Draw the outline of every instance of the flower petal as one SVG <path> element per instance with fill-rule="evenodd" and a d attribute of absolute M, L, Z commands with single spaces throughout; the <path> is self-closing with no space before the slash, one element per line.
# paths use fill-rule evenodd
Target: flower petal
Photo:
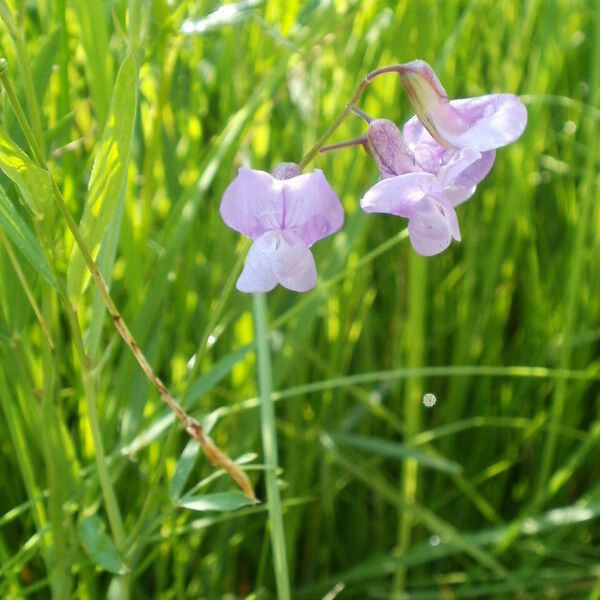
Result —
<path fill-rule="evenodd" d="M 453 185 L 455 180 L 460 174 L 474 163 L 480 159 L 481 153 L 472 148 L 466 148 L 461 150 L 449 152 L 446 161 L 439 170 L 438 179 L 444 187 Z"/>
<path fill-rule="evenodd" d="M 282 181 L 284 198 L 284 212 L 282 230 L 294 232 L 309 247 L 317 241 L 337 231 L 342 227 L 344 220 L 344 213 L 343 208 L 337 196 L 327 181 L 322 171 L 316 169 L 313 173 L 305 174 Z"/>
<path fill-rule="evenodd" d="M 275 230 L 266 232 L 255 241 L 248 252 L 244 268 L 237 282 L 236 286 L 239 291 L 251 293 L 262 292 L 267 292 L 273 289 L 278 283 L 293 291 L 304 292 L 315 286 L 317 274 L 314 260 L 308 246 L 297 236 L 291 232 L 283 232 Z"/>
<path fill-rule="evenodd" d="M 243 270 L 237 281 L 236 286 L 239 291 L 250 293 L 267 292 L 271 290 L 277 285 L 278 281 L 273 271 L 273 267 L 276 250 L 276 234 L 272 230 L 261 235 L 252 245 L 248 253 Z"/>
<path fill-rule="evenodd" d="M 429 133 L 415 115 L 406 122 L 403 128 L 403 134 L 404 138 L 414 155 L 417 162 L 423 170 L 434 174 L 438 173 L 440 166 L 446 159 L 449 150 L 440 145 Z"/>
<path fill-rule="evenodd" d="M 527 123 L 527 111 L 521 100 L 513 94 L 493 94 L 484 96 L 450 101 L 448 110 L 442 107 L 433 117 L 438 131 L 444 139 L 459 148 L 472 147 L 482 152 L 504 146 L 513 142 L 521 136 Z"/>
<path fill-rule="evenodd" d="M 312 254 L 310 250 L 303 240 L 291 232 L 282 232 L 278 241 L 278 245 L 275 255 L 273 265 L 273 272 L 279 283 L 290 290 L 298 292 L 304 292 L 315 286 L 317 275 L 316 268 Z"/>
<path fill-rule="evenodd" d="M 436 178 L 433 174 L 421 172 L 422 173 L 409 173 L 395 177 L 384 179 L 371 188 L 360 201 L 361 208 L 366 212 L 388 213 L 398 216 L 409 218 L 414 215 L 418 205 L 437 184 Z"/>
<path fill-rule="evenodd" d="M 411 243 L 416 252 L 424 256 L 430 256 L 440 253 L 449 246 L 452 238 L 460 240 L 460 233 L 458 229 L 458 223 L 454 209 L 450 206 L 428 198 L 426 202 L 422 203 L 415 215 L 409 219 L 408 230 Z"/>
<path fill-rule="evenodd" d="M 225 191 L 220 206 L 220 213 L 223 220 L 229 227 L 255 240 L 267 231 L 281 228 L 283 216 L 283 203 L 282 184 L 266 172 L 244 168 L 240 168 L 238 175 Z"/>
<path fill-rule="evenodd" d="M 520 137 L 527 123 L 527 111 L 521 100 L 513 94 L 496 94 L 450 101 L 442 85 L 429 65 L 420 59 L 400 66 L 399 71 L 402 84 L 419 119 L 441 146 L 462 148 L 471 147 L 482 152 L 510 144 Z"/>
<path fill-rule="evenodd" d="M 481 157 L 466 168 L 457 176 L 453 182 L 453 185 L 458 188 L 469 188 L 478 184 L 488 175 L 494 163 L 496 155 L 496 150 L 490 150 L 481 153 Z"/>
<path fill-rule="evenodd" d="M 450 157 L 455 153 L 457 149 L 447 149 L 440 145 L 429 133 L 415 115 L 406 122 L 403 128 L 403 136 L 410 149 L 414 154 L 417 162 L 423 170 L 437 175 L 442 166 L 449 162 Z M 457 187 L 471 187 L 477 184 L 486 177 L 493 165 L 496 155 L 495 150 L 490 150 L 481 153 L 481 157 L 463 170 L 452 184 Z"/>
<path fill-rule="evenodd" d="M 407 121 L 403 129 L 403 135 L 420 166 L 426 171 L 437 175 L 457 151 L 456 149 L 447 149 L 439 145 L 415 116 Z M 462 172 L 454 175 L 454 180 L 446 184 L 446 194 L 453 206 L 468 199 L 475 192 L 475 186 L 487 176 L 493 165 L 496 154 L 495 150 L 490 150 L 481 153 L 480 158 L 464 168 L 464 163 Z"/>
<path fill-rule="evenodd" d="M 476 186 L 466 187 L 457 187 L 452 186 L 444 188 L 444 196 L 450 206 L 455 207 L 463 203 L 467 200 L 474 194 L 476 190 Z"/>

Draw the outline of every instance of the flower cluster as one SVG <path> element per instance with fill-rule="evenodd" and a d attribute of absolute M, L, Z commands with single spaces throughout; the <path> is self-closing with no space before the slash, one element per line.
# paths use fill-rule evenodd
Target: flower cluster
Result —
<path fill-rule="evenodd" d="M 521 136 L 527 122 L 527 112 L 519 98 L 511 94 L 495 94 L 451 101 L 430 66 L 421 60 L 386 68 L 374 73 L 396 71 L 416 113 L 401 130 L 388 119 L 372 119 L 356 109 L 369 123 L 366 136 L 330 148 L 361 144 L 372 156 L 380 172 L 380 181 L 367 191 L 359 203 L 366 213 L 387 213 L 408 219 L 409 238 L 415 251 L 424 256 L 432 256 L 445 250 L 453 239 L 460 241 L 460 232 L 455 208 L 473 195 L 477 186 L 489 172 L 495 159 L 495 149 L 512 143 Z M 242 292 L 267 292 L 279 284 L 293 291 L 306 291 L 316 284 L 316 268 L 310 249 L 313 243 L 339 230 L 344 220 L 342 205 L 320 169 L 305 175 L 293 162 L 276 166 L 272 174 L 243 167 L 223 195 L 220 211 L 225 224 L 254 240 L 236 287 Z"/>

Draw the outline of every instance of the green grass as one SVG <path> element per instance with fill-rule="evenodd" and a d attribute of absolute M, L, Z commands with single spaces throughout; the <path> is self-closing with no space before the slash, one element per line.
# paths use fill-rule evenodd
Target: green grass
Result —
<path fill-rule="evenodd" d="M 598 183 L 600 114 L 600 3 L 590 0 L 256 1 L 208 17 L 219 5 L 211 1 L 0 0 L 0 55 L 7 59 L 16 102 L 3 92 L 0 129 L 0 402 L 0 598 L 155 598 L 159 599 L 276 598 L 286 576 L 281 551 L 273 561 L 271 540 L 285 544 L 292 598 L 499 599 L 600 599 L 600 416 L 600 209 Z M 267 418 L 264 431 L 276 425 L 278 461 L 263 456 L 252 299 L 233 287 L 248 245 L 218 217 L 219 200 L 241 164 L 268 170 L 279 161 L 299 161 L 336 118 L 367 71 L 419 57 L 431 63 L 453 98 L 506 91 L 521 94 L 529 110 L 529 125 L 519 142 L 499 151 L 491 174 L 459 212 L 463 242 L 428 260 L 412 253 L 401 219 L 361 213 L 357 201 L 377 179 L 376 167 L 362 149 L 346 149 L 315 159 L 346 206 L 343 232 L 316 245 L 319 285 L 303 296 L 279 288 L 268 295 L 263 324 L 268 322 L 276 420 Z M 225 474 L 211 466 L 170 413 L 117 332 L 56 202 L 52 181 L 56 184 L 99 266 L 117 307 L 155 371 L 178 399 L 251 478 L 261 503 L 251 506 Z M 412 114 L 396 75 L 384 75 L 371 84 L 358 103 L 367 113 L 401 123 Z M 334 143 L 365 133 L 363 121 L 350 116 L 329 141 Z M 281 508 L 267 502 L 267 487 L 279 484 Z M 432 408 L 422 404 L 425 393 L 436 394 Z M 186 20 L 197 24 L 196 33 L 184 34 Z"/>

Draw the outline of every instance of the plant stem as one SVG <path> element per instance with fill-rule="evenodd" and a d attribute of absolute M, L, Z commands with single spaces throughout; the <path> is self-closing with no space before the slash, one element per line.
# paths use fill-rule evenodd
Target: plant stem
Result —
<path fill-rule="evenodd" d="M 79 231 L 76 223 L 64 201 L 60 190 L 51 177 L 51 182 L 55 201 L 83 257 L 87 267 L 98 288 L 101 297 L 111 317 L 115 327 L 129 348 L 150 382 L 180 421 L 188 434 L 197 440 L 209 461 L 216 466 L 223 468 L 249 498 L 254 500 L 255 496 L 248 476 L 222 451 L 214 443 L 205 433 L 200 423 L 183 409 L 151 367 L 113 301 L 105 281 Z M 48 171 L 43 152 L 38 144 L 14 91 L 6 60 L 0 58 L 0 80 L 5 88 L 20 125 L 30 145 L 35 160 L 39 166 Z"/>
<path fill-rule="evenodd" d="M 324 153 L 341 149 L 354 146 L 365 145 L 368 139 L 366 135 L 364 135 L 357 138 L 329 145 L 323 146 L 320 149 L 320 153 Z"/>
<path fill-rule="evenodd" d="M 43 147 L 43 138 L 40 113 L 36 97 L 32 74 L 27 54 L 26 42 L 24 35 L 24 30 L 15 20 L 11 10 L 4 0 L 0 0 L 0 17 L 4 22 L 12 39 L 15 48 L 16 56 L 21 74 L 29 116 L 38 146 Z"/>
<path fill-rule="evenodd" d="M 406 334 L 404 341 L 404 351 L 408 368 L 420 368 L 424 363 L 425 316 L 424 310 L 426 295 L 426 261 L 415 253 L 411 253 L 409 265 L 410 278 L 408 288 L 409 292 Z M 404 417 L 406 441 L 410 446 L 414 438 L 421 430 L 421 400 L 423 392 L 423 380 L 419 377 L 407 379 L 404 397 Z M 403 462 L 401 481 L 401 495 L 403 503 L 408 506 L 414 505 L 418 498 L 419 465 L 416 460 L 409 458 Z M 404 554 L 409 550 L 415 521 L 414 515 L 409 511 L 402 509 L 399 512 L 397 547 L 399 554 Z M 403 597 L 406 585 L 407 573 L 406 568 L 400 568 L 395 572 L 393 598 L 397 599 Z"/>
<path fill-rule="evenodd" d="M 281 506 L 280 492 L 277 484 L 278 454 L 274 407 L 272 397 L 273 390 L 272 371 L 268 335 L 266 298 L 264 294 L 253 294 L 253 300 L 258 382 L 261 411 L 261 429 L 265 464 L 267 468 L 265 474 L 270 531 L 275 576 L 279 600 L 289 600 L 291 597 L 286 554 L 284 527 Z"/>
<path fill-rule="evenodd" d="M 80 328 L 75 310 L 71 304 L 65 291 L 61 288 L 60 293 L 61 298 L 66 305 L 67 316 L 74 342 L 75 349 L 79 360 L 89 423 L 91 428 L 96 465 L 107 515 L 113 536 L 119 551 L 124 552 L 125 536 L 124 527 L 115 492 L 109 476 L 95 403 L 96 393 L 91 379 L 89 361 L 86 355 Z M 5 60 L 0 59 L 0 78 L 6 90 L 20 125 L 24 132 L 36 160 L 40 167 L 47 169 L 43 152 L 36 137 L 30 127 L 28 121 L 16 96 L 8 72 L 8 66 Z M 54 267 L 53 261 L 48 261 L 57 282 L 61 281 Z M 54 192 L 58 190 L 57 186 L 53 183 Z"/>
<path fill-rule="evenodd" d="M 28 300 L 41 327 L 50 348 L 54 348 L 54 343 L 47 324 L 43 316 L 21 268 L 17 258 L 13 251 L 11 246 L 3 231 L 0 231 L 0 242 L 4 248 L 11 263 L 19 281 Z"/>
<path fill-rule="evenodd" d="M 370 72 L 362 79 L 349 103 L 343 109 L 333 123 L 311 148 L 302 159 L 299 164 L 301 171 L 319 154 L 321 149 L 332 135 L 346 119 L 351 112 L 356 112 L 364 114 L 355 105 L 368 85 L 377 77 L 383 74 L 392 73 L 398 73 L 402 65 L 389 65 L 391 66 L 382 67 Z"/>

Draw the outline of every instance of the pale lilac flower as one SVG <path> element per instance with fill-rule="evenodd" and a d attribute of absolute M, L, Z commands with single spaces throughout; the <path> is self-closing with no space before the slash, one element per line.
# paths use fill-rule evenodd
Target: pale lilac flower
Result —
<path fill-rule="evenodd" d="M 419 119 L 439 144 L 448 148 L 465 148 L 470 147 L 482 152 L 490 150 L 510 144 L 520 137 L 524 130 L 527 122 L 527 111 L 521 100 L 513 94 L 494 94 L 450 101 L 442 85 L 429 65 L 421 60 L 416 60 L 398 67 L 403 86 Z"/>
<path fill-rule="evenodd" d="M 437 143 L 417 118 L 413 117 L 404 125 L 402 133 L 404 139 L 416 162 L 422 170 L 437 175 L 442 167 L 448 163 L 459 150 L 445 148 Z M 446 188 L 446 196 L 450 198 L 454 207 L 472 196 L 476 189 L 477 184 L 488 175 L 493 165 L 496 154 L 496 150 L 489 150 L 481 153 L 481 157 L 470 165 L 456 177 L 451 186 Z"/>
<path fill-rule="evenodd" d="M 360 201 L 362 209 L 367 212 L 388 213 L 408 219 L 408 233 L 413 248 L 421 255 L 430 256 L 440 253 L 448 247 L 452 239 L 460 241 L 460 232 L 454 207 L 468 198 L 474 192 L 474 183 L 481 171 L 474 176 L 469 175 L 469 170 L 481 160 L 481 152 L 471 148 L 449 152 L 433 163 L 429 172 L 421 167 L 395 124 L 388 120 L 378 119 L 370 123 L 367 135 L 369 149 L 380 169 L 382 180 L 370 189 Z"/>
<path fill-rule="evenodd" d="M 267 292 L 279 284 L 293 291 L 302 292 L 311 289 L 316 283 L 316 268 L 310 248 L 312 244 L 340 229 L 344 220 L 342 205 L 320 169 L 308 174 L 300 174 L 299 166 L 285 162 L 274 169 L 275 177 L 263 171 L 240 168 L 238 175 L 225 191 L 220 207 L 221 217 L 228 226 L 249 237 L 254 241 L 249 251 L 244 268 L 237 282 L 237 289 L 244 292 Z"/>

